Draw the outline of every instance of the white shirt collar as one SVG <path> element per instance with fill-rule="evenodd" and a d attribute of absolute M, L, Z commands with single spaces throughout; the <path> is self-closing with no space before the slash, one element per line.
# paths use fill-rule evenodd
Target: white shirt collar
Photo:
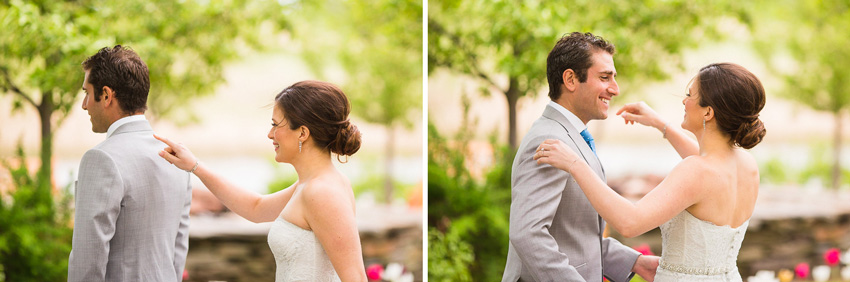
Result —
<path fill-rule="evenodd" d="M 561 105 L 551 100 L 548 104 L 557 110 L 563 115 L 564 115 L 574 128 L 580 132 L 584 131 L 587 127 L 578 117 Z"/>
<path fill-rule="evenodd" d="M 107 131 L 107 138 L 109 138 L 120 126 L 130 122 L 139 121 L 145 121 L 146 119 L 144 115 L 132 115 L 130 116 L 124 117 L 116 121 L 111 124 Z"/>

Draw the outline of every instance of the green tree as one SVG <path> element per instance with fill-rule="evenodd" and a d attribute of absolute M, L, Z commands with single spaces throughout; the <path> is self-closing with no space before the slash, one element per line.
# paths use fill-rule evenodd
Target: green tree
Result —
<path fill-rule="evenodd" d="M 103 47 L 119 44 L 133 47 L 147 63 L 151 78 L 151 92 L 148 101 L 149 110 L 156 117 L 177 117 L 187 121 L 193 118 L 181 107 L 193 98 L 210 94 L 216 85 L 223 81 L 222 70 L 225 63 L 240 56 L 243 52 L 261 48 L 281 30 L 290 28 L 281 15 L 286 8 L 275 1 L 232 0 L 228 1 L 144 1 L 138 0 L 116 1 L 46 1 L 0 0 L 0 25 L 4 27 L 0 40 L 0 95 L 11 95 L 15 112 L 31 107 L 38 112 L 41 133 L 40 166 L 35 176 L 31 176 L 24 163 L 18 169 L 9 165 L 15 188 L 8 194 L 0 195 L 0 272 L 0 280 L 23 281 L 61 281 L 65 279 L 71 234 L 69 202 L 71 198 L 63 196 L 54 200 L 51 166 L 53 135 L 77 103 L 83 79 L 82 61 Z M 25 158 L 22 149 L 17 153 L 22 162 Z"/>
<path fill-rule="evenodd" d="M 831 172 L 831 184 L 834 189 L 840 188 L 842 172 L 840 161 L 844 116 L 850 106 L 850 64 L 850 50 L 846 47 L 850 42 L 847 32 L 850 27 L 850 2 L 841 0 L 825 0 L 821 1 L 761 1 L 753 6 L 753 12 L 757 11 L 764 16 L 754 23 L 753 31 L 755 46 L 761 56 L 769 63 L 770 69 L 784 79 L 784 87 L 779 94 L 788 99 L 799 102 L 815 110 L 831 113 L 834 117 L 833 160 Z M 793 66 L 778 63 L 784 58 L 793 58 Z"/>
<path fill-rule="evenodd" d="M 51 166 L 53 134 L 74 107 L 82 85 L 83 76 L 82 61 L 103 47 L 119 44 L 130 46 L 138 52 L 148 65 L 151 79 L 151 90 L 148 104 L 150 112 L 157 117 L 181 116 L 188 120 L 184 105 L 192 98 L 211 94 L 216 85 L 221 82 L 224 63 L 253 48 L 260 48 L 280 30 L 288 27 L 288 22 L 281 16 L 284 8 L 275 1 L 232 0 L 228 1 L 92 1 L 33 1 L 14 0 L 0 2 L 0 24 L 5 28 L 0 39 L 0 93 L 14 96 L 14 109 L 19 110 L 30 106 L 38 112 L 41 127 L 40 178 L 53 176 Z"/>
<path fill-rule="evenodd" d="M 369 122 L 383 125 L 388 130 L 384 156 L 385 160 L 384 199 L 389 202 L 393 197 L 393 160 L 395 156 L 396 130 L 400 128 L 411 128 L 422 105 L 422 2 L 418 0 L 337 1 L 325 1 L 305 2 L 302 17 L 294 25 L 299 40 L 303 45 L 301 53 L 315 74 L 326 77 L 341 67 L 345 75 L 343 86 L 352 104 L 352 113 Z"/>
<path fill-rule="evenodd" d="M 621 93 L 630 93 L 639 83 L 667 78 L 672 65 L 682 68 L 682 53 L 686 48 L 695 47 L 702 42 L 723 38 L 717 22 L 730 16 L 748 22 L 746 11 L 738 1 L 664 1 L 660 0 L 628 1 L 601 0 L 597 1 L 573 1 L 568 4 L 557 1 L 504 1 L 482 0 L 458 1 L 436 0 L 429 1 L 428 30 L 429 46 L 428 50 L 429 72 L 437 68 L 444 68 L 476 78 L 483 83 L 482 93 L 487 96 L 491 91 L 503 94 L 507 100 L 509 126 L 507 141 L 511 148 L 517 147 L 516 116 L 518 99 L 527 96 L 534 96 L 547 85 L 545 69 L 548 52 L 561 36 L 573 31 L 592 32 L 605 38 L 616 46 L 615 63 L 619 73 Z"/>

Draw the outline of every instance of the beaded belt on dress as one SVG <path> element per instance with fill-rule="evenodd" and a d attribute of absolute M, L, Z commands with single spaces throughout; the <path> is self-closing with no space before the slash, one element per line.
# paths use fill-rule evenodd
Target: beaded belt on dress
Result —
<path fill-rule="evenodd" d="M 734 266 L 725 266 L 708 268 L 696 267 L 692 267 L 675 264 L 666 263 L 664 260 L 660 260 L 659 267 L 674 272 L 687 274 L 700 275 L 716 275 L 725 274 L 730 272 L 734 270 Z"/>

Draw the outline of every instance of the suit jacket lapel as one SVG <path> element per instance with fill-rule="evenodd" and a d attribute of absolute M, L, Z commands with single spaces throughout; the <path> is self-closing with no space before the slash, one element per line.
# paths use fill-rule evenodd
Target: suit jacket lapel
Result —
<path fill-rule="evenodd" d="M 557 110 L 548 105 L 544 111 L 543 116 L 554 120 L 560 124 L 567 131 L 569 136 L 579 149 L 579 153 L 599 177 L 605 182 L 607 182 L 602 166 L 596 154 L 592 151 L 587 143 L 576 128 L 568 121 L 566 117 Z M 604 235 L 605 222 L 597 213 L 597 217 L 600 239 Z"/>
<path fill-rule="evenodd" d="M 566 130 L 569 136 L 576 145 L 579 150 L 578 154 L 582 156 L 583 158 L 594 171 L 599 176 L 605 181 L 604 171 L 602 168 L 601 164 L 597 157 L 590 148 L 588 144 L 584 140 L 579 131 L 568 121 L 566 117 L 553 107 L 547 105 L 543 113 L 543 116 L 556 121 Z"/>

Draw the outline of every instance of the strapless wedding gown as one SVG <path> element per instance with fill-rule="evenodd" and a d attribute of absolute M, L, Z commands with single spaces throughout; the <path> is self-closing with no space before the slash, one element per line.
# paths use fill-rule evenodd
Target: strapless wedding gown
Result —
<path fill-rule="evenodd" d="M 313 232 L 299 227 L 279 217 L 272 223 L 268 237 L 268 242 L 276 262 L 276 282 L 312 281 L 329 282 L 341 281 L 322 246 Z"/>
<path fill-rule="evenodd" d="M 720 226 L 697 218 L 685 210 L 680 213 L 661 226 L 663 251 L 655 279 L 656 282 L 680 281 L 728 281 L 741 282 L 742 279 L 737 267 L 737 258 L 749 221 L 736 228 L 728 226 Z"/>

